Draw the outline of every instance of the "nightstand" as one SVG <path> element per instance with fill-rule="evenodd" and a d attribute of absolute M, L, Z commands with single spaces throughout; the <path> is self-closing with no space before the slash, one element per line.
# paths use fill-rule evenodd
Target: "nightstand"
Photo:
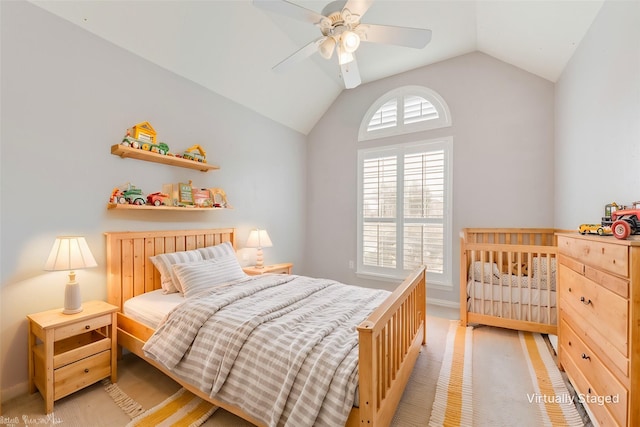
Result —
<path fill-rule="evenodd" d="M 59 309 L 28 315 L 29 337 L 28 341 L 29 349 L 29 393 L 39 390 L 45 401 L 45 408 L 47 415 L 53 411 L 53 402 L 109 376 L 112 382 L 117 381 L 116 349 L 116 317 L 117 307 L 102 301 L 91 301 L 83 304 L 83 312 L 67 315 Z"/>
<path fill-rule="evenodd" d="M 278 274 L 291 274 L 293 265 L 292 263 L 283 263 L 279 264 L 267 265 L 262 268 L 257 268 L 254 266 L 248 267 L 244 267 L 243 270 L 246 274 L 251 275 L 259 275 L 267 273 Z"/>

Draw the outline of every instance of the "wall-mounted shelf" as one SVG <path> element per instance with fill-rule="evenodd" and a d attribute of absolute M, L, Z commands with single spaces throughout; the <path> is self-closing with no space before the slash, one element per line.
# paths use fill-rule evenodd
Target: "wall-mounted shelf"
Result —
<path fill-rule="evenodd" d="M 197 170 L 204 172 L 211 170 L 215 170 L 219 169 L 219 166 L 206 163 L 201 163 L 196 161 L 168 155 L 164 155 L 152 152 L 125 146 L 121 144 L 116 144 L 111 147 L 111 154 L 119 156 L 123 158 L 130 158 L 158 163 Z"/>
<path fill-rule="evenodd" d="M 108 209 L 126 210 L 143 210 L 164 211 L 171 210 L 185 212 L 185 211 L 194 212 L 203 212 L 217 210 L 229 209 L 230 208 L 216 207 L 187 207 L 165 206 L 144 205 L 122 204 L 108 203 L 107 206 Z"/>

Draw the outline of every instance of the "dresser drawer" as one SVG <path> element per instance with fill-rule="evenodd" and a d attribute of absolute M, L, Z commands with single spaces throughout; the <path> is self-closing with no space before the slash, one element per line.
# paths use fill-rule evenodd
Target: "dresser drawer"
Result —
<path fill-rule="evenodd" d="M 588 407 L 590 417 L 594 424 L 601 427 L 618 426 L 626 426 L 626 416 L 624 424 L 619 424 L 610 411 L 604 404 L 600 405 L 596 403 L 591 403 L 593 399 L 597 399 L 597 395 L 584 376 L 564 349 L 560 354 L 560 361 L 577 393 L 577 400 Z M 622 403 L 618 402 L 610 405 L 619 405 Z"/>
<path fill-rule="evenodd" d="M 83 322 L 77 322 L 69 325 L 56 328 L 54 332 L 54 341 L 58 341 L 66 338 L 88 332 L 112 324 L 112 314 L 106 314 L 104 315 L 88 319 Z"/>
<path fill-rule="evenodd" d="M 621 384 L 616 379 L 592 350 L 581 340 L 573 329 L 566 322 L 560 321 L 560 344 L 564 355 L 573 361 L 575 368 L 581 372 L 587 387 L 579 389 L 583 395 L 578 398 L 584 398 L 591 406 L 604 405 L 620 425 L 626 425 L 627 403 L 628 397 L 626 388 Z"/>
<path fill-rule="evenodd" d="M 564 236 L 558 236 L 558 248 L 559 252 L 572 258 L 580 260 L 586 264 L 605 271 L 628 278 L 629 272 L 628 246 L 621 245 L 604 241 L 569 238 Z"/>
<path fill-rule="evenodd" d="M 628 323 L 629 317 L 628 300 L 612 292 L 575 271 L 561 264 L 559 271 L 559 280 L 561 305 L 566 304 L 586 322 L 610 342 L 623 355 L 628 356 Z"/>
<path fill-rule="evenodd" d="M 54 400 L 61 398 L 98 381 L 110 375 L 111 373 L 111 356 L 110 351 L 105 351 L 95 355 L 65 366 L 54 371 Z"/>

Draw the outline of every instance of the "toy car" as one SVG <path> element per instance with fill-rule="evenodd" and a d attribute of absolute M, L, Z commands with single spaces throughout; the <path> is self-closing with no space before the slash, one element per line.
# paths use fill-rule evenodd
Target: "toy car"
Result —
<path fill-rule="evenodd" d="M 611 228 L 607 226 L 603 226 L 602 224 L 581 224 L 579 228 L 580 234 L 594 234 L 602 235 L 611 234 Z"/>
<path fill-rule="evenodd" d="M 146 202 L 146 198 L 142 194 L 142 190 L 134 187 L 135 186 L 130 186 L 127 190 L 123 191 L 122 197 L 130 204 L 140 205 L 144 205 Z"/>
<path fill-rule="evenodd" d="M 169 147 L 166 143 L 162 142 L 156 144 L 152 142 L 133 138 L 134 137 L 129 136 L 125 136 L 120 144 L 130 147 L 147 151 L 149 151 L 165 155 L 169 153 Z"/>
<path fill-rule="evenodd" d="M 147 203 L 156 206 L 166 205 L 170 205 L 170 198 L 167 194 L 160 192 L 156 192 L 148 195 L 147 196 Z"/>
<path fill-rule="evenodd" d="M 611 226 L 612 232 L 615 237 L 619 239 L 625 239 L 630 235 L 640 232 L 640 223 L 638 216 L 640 213 L 640 209 L 624 209 L 622 210 L 617 210 L 611 214 L 612 225 Z"/>

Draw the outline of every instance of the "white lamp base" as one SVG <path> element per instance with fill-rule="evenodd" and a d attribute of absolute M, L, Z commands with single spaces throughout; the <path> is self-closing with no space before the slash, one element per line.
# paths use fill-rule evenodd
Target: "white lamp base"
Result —
<path fill-rule="evenodd" d="M 260 268 L 258 269 L 264 268 L 264 263 L 263 252 L 261 247 L 259 247 L 257 248 L 256 259 L 256 263 L 255 268 Z"/>
<path fill-rule="evenodd" d="M 65 299 L 64 308 L 62 312 L 64 314 L 74 314 L 83 311 L 83 308 L 81 302 L 80 288 L 79 283 L 75 281 L 75 272 L 71 271 L 69 275 L 69 281 L 65 288 Z"/>

